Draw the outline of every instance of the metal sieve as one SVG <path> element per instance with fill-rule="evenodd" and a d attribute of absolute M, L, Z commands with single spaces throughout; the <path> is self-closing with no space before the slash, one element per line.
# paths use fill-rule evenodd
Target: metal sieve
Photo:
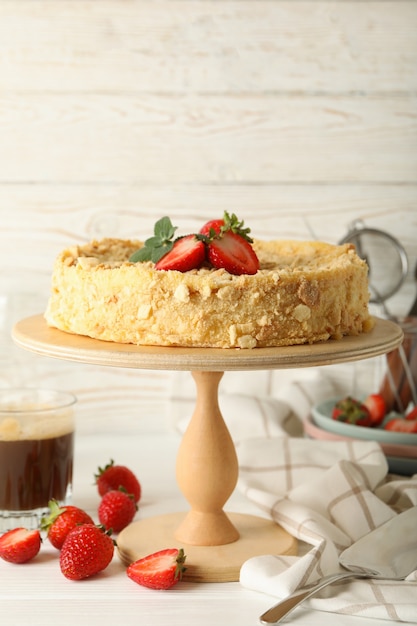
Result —
<path fill-rule="evenodd" d="M 356 220 L 349 225 L 349 232 L 339 243 L 353 243 L 359 256 L 366 261 L 369 269 L 369 275 L 370 301 L 382 305 L 385 313 L 388 313 L 384 302 L 397 292 L 403 283 L 408 273 L 408 259 L 405 249 L 398 240 L 387 232 L 366 226 L 362 220 Z"/>
<path fill-rule="evenodd" d="M 399 348 L 386 355 L 385 375 L 381 383 L 379 393 L 384 397 L 388 411 L 394 410 L 404 414 L 411 403 L 417 407 L 416 357 L 417 353 L 417 322 L 415 318 L 398 318 L 390 314 L 385 301 L 397 292 L 405 280 L 408 270 L 408 258 L 405 250 L 398 240 L 388 233 L 377 229 L 366 227 L 360 219 L 350 225 L 348 233 L 340 243 L 353 243 L 359 256 L 367 262 L 369 270 L 369 279 L 370 301 L 379 305 L 382 309 L 385 317 L 392 319 L 402 326 L 404 333 L 404 341 Z"/>

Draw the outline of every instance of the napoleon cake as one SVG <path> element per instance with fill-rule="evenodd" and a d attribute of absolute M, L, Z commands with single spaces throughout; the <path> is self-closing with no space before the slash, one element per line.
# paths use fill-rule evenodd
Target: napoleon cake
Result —
<path fill-rule="evenodd" d="M 59 255 L 53 268 L 52 287 L 45 316 L 48 325 L 63 331 L 106 341 L 143 345 L 249 349 L 312 343 L 368 332 L 374 325 L 368 309 L 369 298 L 367 265 L 357 254 L 352 244 L 334 245 L 323 242 L 287 240 L 265 241 L 251 238 L 243 222 L 225 212 L 224 218 L 205 223 L 199 233 L 176 237 L 175 228 L 167 216 L 155 223 L 154 235 L 144 241 L 108 238 L 65 249 Z"/>

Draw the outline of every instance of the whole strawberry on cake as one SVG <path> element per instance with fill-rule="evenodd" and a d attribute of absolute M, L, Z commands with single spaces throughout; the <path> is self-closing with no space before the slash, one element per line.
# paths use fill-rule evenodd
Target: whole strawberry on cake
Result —
<path fill-rule="evenodd" d="M 209 221 L 196 233 L 176 236 L 177 229 L 166 216 L 156 222 L 153 236 L 141 241 L 108 238 L 64 250 L 55 261 L 52 279 L 52 289 L 45 316 L 48 325 L 64 331 L 107 341 L 145 345 L 227 348 L 274 347 L 316 342 L 369 331 L 373 324 L 368 308 L 369 297 L 367 264 L 357 255 L 353 244 L 333 245 L 324 242 L 283 240 L 267 241 L 252 239 L 249 228 L 233 214 L 225 212 L 222 218 Z"/>

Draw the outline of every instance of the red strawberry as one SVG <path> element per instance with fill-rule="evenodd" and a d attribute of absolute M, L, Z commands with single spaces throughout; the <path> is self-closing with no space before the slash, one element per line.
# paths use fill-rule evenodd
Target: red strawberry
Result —
<path fill-rule="evenodd" d="M 183 272 L 200 267 L 205 260 L 205 243 L 196 236 L 192 234 L 179 238 L 175 241 L 171 250 L 166 254 L 155 264 L 155 268 L 159 270 L 175 270 Z"/>
<path fill-rule="evenodd" d="M 417 433 L 417 419 L 413 420 L 409 420 L 401 417 L 397 417 L 399 418 L 394 418 L 390 420 L 385 424 L 384 429 L 390 431 L 394 432 L 411 433 Z"/>
<path fill-rule="evenodd" d="M 108 491 L 117 490 L 121 487 L 128 493 L 133 495 L 135 501 L 138 502 L 141 496 L 141 486 L 135 474 L 128 468 L 122 465 L 114 465 L 114 461 L 112 459 L 109 464 L 104 467 L 104 469 L 98 467 L 98 474 L 95 475 L 96 483 L 100 497 L 102 496 Z"/>
<path fill-rule="evenodd" d="M 127 575 L 135 582 L 143 586 L 155 589 L 169 589 L 180 581 L 185 570 L 184 564 L 186 557 L 182 549 L 165 549 L 147 556 L 136 561 L 127 568 Z"/>
<path fill-rule="evenodd" d="M 133 496 L 122 489 L 105 492 L 98 509 L 99 522 L 108 530 L 111 529 L 117 533 L 124 529 L 133 519 L 138 508 Z"/>
<path fill-rule="evenodd" d="M 16 528 L 7 532 L 0 537 L 0 557 L 6 561 L 17 564 L 25 563 L 35 557 L 39 552 L 41 545 L 41 538 L 39 530 L 30 530 L 23 528 Z"/>
<path fill-rule="evenodd" d="M 223 219 L 212 220 L 208 222 L 201 228 L 200 233 L 205 236 L 208 249 L 207 255 L 210 262 L 215 268 L 225 268 L 229 273 L 238 275 L 243 274 L 255 274 L 259 268 L 259 261 L 256 254 L 251 245 L 252 240 L 249 236 L 250 228 L 244 228 L 244 222 L 239 220 L 235 214 L 230 215 L 225 211 Z"/>
<path fill-rule="evenodd" d="M 416 406 L 408 412 L 405 416 L 405 419 L 408 420 L 412 421 L 413 420 L 417 420 L 417 406 Z"/>
<path fill-rule="evenodd" d="M 113 557 L 114 551 L 114 543 L 109 534 L 102 527 L 91 524 L 84 524 L 73 529 L 68 535 L 62 547 L 60 554 L 60 568 L 65 577 L 72 580 L 79 580 L 87 578 L 96 574 L 105 569 L 110 563 Z"/>
<path fill-rule="evenodd" d="M 50 512 L 48 516 L 43 517 L 41 521 L 41 529 L 47 532 L 47 536 L 52 545 L 56 548 L 60 550 L 69 532 L 77 526 L 85 523 L 94 524 L 93 519 L 83 510 L 75 506 L 65 506 L 61 508 L 56 500 L 49 501 L 49 508 Z"/>
<path fill-rule="evenodd" d="M 239 235 L 227 230 L 220 238 L 214 238 L 208 245 L 208 258 L 211 264 L 216 268 L 223 268 L 231 274 L 237 275 L 246 274 L 255 274 L 259 268 L 259 261 L 255 252 L 249 242 Z"/>
<path fill-rule="evenodd" d="M 371 427 L 372 423 L 369 410 L 363 403 L 349 396 L 347 396 L 336 403 L 333 408 L 332 413 L 332 418 L 336 420 L 359 426 L 364 426 Z"/>
<path fill-rule="evenodd" d="M 230 231 L 241 236 L 250 243 L 252 243 L 251 237 L 249 236 L 250 228 L 244 226 L 244 221 L 239 219 L 234 213 L 230 214 L 226 211 L 225 211 L 222 219 L 216 219 L 208 221 L 200 230 L 200 234 L 212 239 L 216 236 L 222 236 L 225 232 Z"/>
<path fill-rule="evenodd" d="M 259 268 L 259 261 L 251 245 L 253 241 L 249 236 L 250 228 L 244 227 L 244 222 L 239 220 L 235 214 L 229 215 L 225 210 L 223 219 L 211 220 L 204 225 L 198 234 L 190 234 L 173 240 L 176 229 L 168 217 L 163 218 L 155 224 L 154 236 L 146 240 L 144 245 L 129 258 L 131 263 L 150 261 L 154 263 L 157 270 L 173 270 L 184 272 L 198 268 L 206 262 L 206 255 L 214 268 L 224 268 L 232 274 L 255 274 Z"/>
<path fill-rule="evenodd" d="M 368 408 L 372 425 L 375 426 L 379 425 L 383 420 L 386 414 L 386 404 L 384 399 L 382 395 L 378 394 L 371 394 L 364 400 L 363 404 Z"/>
<path fill-rule="evenodd" d="M 212 238 L 216 235 L 220 234 L 222 228 L 225 228 L 225 223 L 224 219 L 216 219 L 208 221 L 199 231 L 199 233 L 207 237 Z"/>

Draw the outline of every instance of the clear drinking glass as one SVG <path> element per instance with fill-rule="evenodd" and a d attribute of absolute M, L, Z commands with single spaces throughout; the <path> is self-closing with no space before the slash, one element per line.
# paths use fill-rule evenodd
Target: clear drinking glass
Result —
<path fill-rule="evenodd" d="M 39 527 L 41 518 L 47 511 L 49 499 L 55 498 L 60 504 L 68 504 L 71 498 L 72 484 L 75 419 L 74 408 L 76 397 L 68 392 L 47 389 L 25 388 L 0 389 L 0 533 L 21 526 L 31 529 Z"/>

